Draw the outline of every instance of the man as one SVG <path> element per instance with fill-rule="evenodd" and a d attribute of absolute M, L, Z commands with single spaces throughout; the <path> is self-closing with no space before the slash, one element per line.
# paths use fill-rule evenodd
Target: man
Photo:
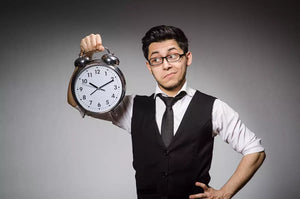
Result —
<path fill-rule="evenodd" d="M 159 199 L 212 198 L 227 199 L 233 197 L 250 179 L 261 165 L 265 157 L 264 149 L 261 145 L 259 140 L 240 120 L 238 114 L 222 101 L 193 89 L 188 86 L 186 79 L 187 68 L 192 62 L 192 53 L 188 51 L 188 40 L 182 31 L 175 27 L 162 25 L 150 29 L 142 39 L 144 56 L 147 60 L 146 64 L 149 71 L 157 81 L 156 92 L 150 96 L 126 96 L 120 106 L 114 111 L 104 115 L 91 115 L 97 118 L 111 121 L 116 125 L 130 132 L 132 136 L 133 152 L 133 166 L 136 172 L 136 178 L 137 194 L 139 199 Z M 208 185 L 210 180 L 209 171 L 212 157 L 213 141 L 215 135 L 219 135 L 238 152 L 242 153 L 243 157 L 238 167 L 232 176 L 219 191 Z M 92 34 L 82 39 L 80 47 L 86 56 L 92 57 L 93 53 L 104 50 L 100 35 Z M 72 106 L 77 107 L 69 87 L 68 96 L 68 101 Z"/>

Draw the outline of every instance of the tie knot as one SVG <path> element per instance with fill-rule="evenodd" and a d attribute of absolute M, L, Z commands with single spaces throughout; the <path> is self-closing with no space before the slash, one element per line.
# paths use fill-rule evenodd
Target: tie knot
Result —
<path fill-rule="evenodd" d="M 186 92 L 185 91 L 181 91 L 179 94 L 174 97 L 165 97 L 161 95 L 163 94 L 159 93 L 158 95 L 163 101 L 165 104 L 167 108 L 172 108 L 173 105 L 179 100 L 183 98 L 186 94 Z"/>

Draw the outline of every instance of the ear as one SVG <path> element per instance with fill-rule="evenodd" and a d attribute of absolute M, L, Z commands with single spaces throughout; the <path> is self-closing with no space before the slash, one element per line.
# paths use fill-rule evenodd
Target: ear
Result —
<path fill-rule="evenodd" d="M 188 51 L 186 55 L 187 59 L 187 66 L 191 65 L 192 61 L 192 54 L 189 50 L 189 53 Z"/>
<path fill-rule="evenodd" d="M 150 73 L 152 74 L 152 69 L 148 61 L 147 60 L 146 65 Z"/>

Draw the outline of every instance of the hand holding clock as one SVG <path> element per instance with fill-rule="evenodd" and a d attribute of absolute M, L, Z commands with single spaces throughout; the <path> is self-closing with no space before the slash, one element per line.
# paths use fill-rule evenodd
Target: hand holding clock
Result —
<path fill-rule="evenodd" d="M 90 34 L 82 39 L 80 45 L 81 52 L 84 52 L 86 56 L 90 57 L 91 58 L 93 54 L 97 52 L 101 52 L 105 50 L 104 46 L 102 44 L 102 39 L 100 35 L 101 34 Z"/>
<path fill-rule="evenodd" d="M 91 34 L 82 39 L 80 45 L 81 52 L 78 59 L 75 60 L 74 64 L 76 68 L 70 84 L 70 91 L 72 98 L 70 96 L 67 100 L 71 101 L 73 106 L 77 106 L 85 113 L 105 113 L 110 111 L 117 107 L 125 95 L 125 90 L 126 84 L 124 76 L 118 67 L 119 63 L 119 59 L 105 47 L 102 44 L 101 36 L 98 34 Z M 92 57 L 94 53 L 103 51 L 106 49 L 108 53 L 103 55 L 100 59 L 93 59 Z M 97 93 L 98 89 L 102 92 Z"/>
<path fill-rule="evenodd" d="M 91 58 L 92 56 L 95 52 L 100 52 L 105 50 L 104 46 L 102 44 L 102 39 L 100 35 L 101 34 L 90 34 L 82 39 L 80 45 L 81 52 L 85 53 L 85 55 Z M 91 85 L 95 88 L 97 89 L 90 94 L 90 95 L 94 94 L 97 90 L 100 90 L 105 91 L 105 90 L 101 88 L 103 87 L 112 82 L 113 82 L 113 80 L 99 87 L 92 83 L 88 83 Z"/>

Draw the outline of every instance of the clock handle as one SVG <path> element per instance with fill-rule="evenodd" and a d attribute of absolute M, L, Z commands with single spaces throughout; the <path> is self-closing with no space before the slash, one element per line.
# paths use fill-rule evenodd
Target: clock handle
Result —
<path fill-rule="evenodd" d="M 107 49 L 109 48 L 104 46 L 105 50 L 109 53 L 107 54 L 111 54 L 114 55 L 114 53 L 111 53 L 109 49 Z"/>
<path fill-rule="evenodd" d="M 120 62 L 118 58 L 112 53 L 111 52 L 107 47 L 104 47 L 108 53 L 109 54 L 105 54 L 101 57 L 102 61 L 108 65 L 114 66 L 119 65 Z M 89 57 L 84 56 L 84 51 L 80 51 L 79 56 L 75 61 L 74 63 L 75 67 L 84 67 L 91 61 Z"/>
<path fill-rule="evenodd" d="M 114 54 L 115 53 L 111 53 L 109 49 L 106 47 L 104 47 L 108 53 L 109 54 L 104 54 L 101 58 L 105 63 L 112 66 L 119 65 L 120 61 L 119 60 Z"/>

